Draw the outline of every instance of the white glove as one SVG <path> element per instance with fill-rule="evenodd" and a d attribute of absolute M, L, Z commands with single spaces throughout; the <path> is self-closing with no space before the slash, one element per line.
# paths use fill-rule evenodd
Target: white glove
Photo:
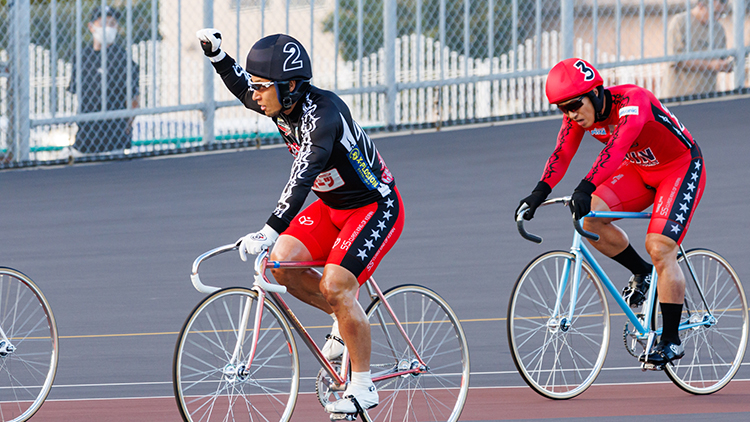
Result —
<path fill-rule="evenodd" d="M 227 54 L 220 49 L 222 38 L 221 32 L 218 29 L 210 28 L 205 28 L 196 32 L 196 35 L 200 41 L 200 43 L 205 55 L 213 62 L 217 62 L 223 59 Z"/>
<path fill-rule="evenodd" d="M 246 254 L 255 255 L 259 254 L 263 250 L 270 248 L 276 241 L 279 235 L 275 230 L 266 224 L 260 231 L 246 235 L 238 240 L 240 257 L 243 261 L 247 261 Z"/>

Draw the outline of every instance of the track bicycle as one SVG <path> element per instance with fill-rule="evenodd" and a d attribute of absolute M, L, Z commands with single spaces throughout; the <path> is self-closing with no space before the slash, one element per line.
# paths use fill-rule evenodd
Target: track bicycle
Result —
<path fill-rule="evenodd" d="M 340 399 L 346 386 L 350 368 L 347 349 L 339 360 L 327 361 L 306 329 L 281 297 L 287 288 L 269 281 L 265 274 L 267 268 L 308 268 L 325 266 L 325 261 L 301 262 L 268 261 L 268 252 L 264 251 L 256 257 L 253 288 L 235 287 L 221 289 L 203 284 L 198 273 L 200 264 L 207 259 L 223 253 L 238 250 L 234 243 L 208 251 L 193 262 L 191 280 L 198 291 L 211 294 L 199 303 L 188 317 L 179 335 L 175 350 L 173 370 L 173 387 L 183 420 L 196 422 L 225 421 L 289 421 L 297 401 L 300 379 L 298 351 L 292 328 L 322 366 L 314 383 L 320 405 Z M 360 414 L 363 420 L 388 421 L 455 421 L 459 418 L 468 393 L 469 357 L 466 337 L 458 319 L 446 301 L 433 291 L 423 286 L 404 284 L 382 291 L 372 277 L 364 284 L 371 301 L 365 312 L 370 322 L 372 337 L 371 373 L 380 395 L 380 405 Z M 335 417 L 354 420 L 355 414 L 334 414 Z"/>
<path fill-rule="evenodd" d="M 20 422 L 29 420 L 43 404 L 50 391 L 55 377 L 58 361 L 58 334 L 55 320 L 48 302 L 41 291 L 29 277 L 19 271 L 5 267 L 0 267 L 0 422 Z"/>
<path fill-rule="evenodd" d="M 605 289 L 610 293 L 627 318 L 623 331 L 623 340 L 628 353 L 637 358 L 646 350 L 651 350 L 661 332 L 661 318 L 657 311 L 657 279 L 655 269 L 641 314 L 632 311 L 583 241 L 582 236 L 597 241 L 598 236 L 583 229 L 580 221 L 574 219 L 575 230 L 570 251 L 551 251 L 542 254 L 530 262 L 520 275 L 513 289 L 508 309 L 507 328 L 509 344 L 515 365 L 525 382 L 536 392 L 551 399 L 569 399 L 582 393 L 593 383 L 603 366 L 610 338 L 610 318 Z M 679 330 L 686 357 L 663 366 L 657 366 L 646 362 L 641 365 L 643 370 L 664 370 L 673 383 L 683 390 L 693 394 L 712 394 L 727 385 L 741 366 L 748 340 L 748 310 L 746 298 L 740 279 L 727 261 L 715 252 L 705 249 L 686 250 L 680 245 L 678 261 L 686 278 L 685 298 Z M 585 218 L 651 218 L 651 212 L 616 212 L 590 212 Z M 523 226 L 523 208 L 515 215 L 519 233 L 528 240 L 541 244 L 541 237 L 528 233 Z M 548 199 L 541 206 L 561 203 L 569 207 L 570 197 Z"/>

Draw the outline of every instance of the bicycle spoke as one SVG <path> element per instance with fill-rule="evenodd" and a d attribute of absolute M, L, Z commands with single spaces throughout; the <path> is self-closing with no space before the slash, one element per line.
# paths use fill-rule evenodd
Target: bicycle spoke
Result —
<path fill-rule="evenodd" d="M 382 401 L 371 415 L 375 421 L 408 421 L 457 420 L 463 407 L 468 389 L 468 357 L 466 341 L 457 319 L 445 302 L 433 292 L 423 287 L 406 285 L 393 288 L 384 294 L 420 357 L 427 365 L 426 372 L 390 377 L 376 383 Z M 380 300 L 376 299 L 368 308 L 367 312 L 372 328 L 372 346 L 371 370 L 376 377 L 417 367 L 419 362 L 397 328 Z"/>
<path fill-rule="evenodd" d="M 574 286 L 572 279 L 562 281 L 563 273 L 572 278 L 574 272 L 570 265 L 575 259 L 572 254 L 565 252 L 550 252 L 539 257 L 527 266 L 514 287 L 508 312 L 508 337 L 514 362 L 525 381 L 537 392 L 549 398 L 570 398 L 585 390 L 593 381 L 601 369 L 606 352 L 609 328 L 608 313 L 604 292 L 597 278 L 586 264 L 582 267 L 576 304 L 570 303 L 570 286 Z M 564 283 L 568 286 L 564 291 L 564 296 L 557 298 Z M 561 307 L 553 314 L 557 301 Z M 573 304 L 575 312 L 571 315 L 570 308 Z"/>

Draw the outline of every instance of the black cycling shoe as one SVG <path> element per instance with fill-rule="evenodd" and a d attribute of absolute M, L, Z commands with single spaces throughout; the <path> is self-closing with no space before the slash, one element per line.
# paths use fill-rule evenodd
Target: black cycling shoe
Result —
<path fill-rule="evenodd" d="M 622 296 L 631 308 L 636 308 L 642 304 L 645 300 L 646 294 L 650 286 L 651 280 L 651 273 L 648 274 L 634 275 L 629 279 L 628 285 L 623 289 Z"/>
<path fill-rule="evenodd" d="M 677 344 L 670 341 L 661 341 L 652 348 L 651 352 L 647 354 L 644 352 L 639 358 L 639 362 L 646 362 L 658 366 L 663 366 L 675 360 L 683 358 L 685 354 L 684 348 L 681 344 Z"/>

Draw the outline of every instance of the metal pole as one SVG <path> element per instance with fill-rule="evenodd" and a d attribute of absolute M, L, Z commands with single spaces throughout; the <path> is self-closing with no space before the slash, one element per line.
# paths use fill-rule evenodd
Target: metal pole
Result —
<path fill-rule="evenodd" d="M 744 25 L 746 14 L 745 1 L 741 0 L 735 0 L 733 6 L 733 21 L 734 43 L 736 51 L 735 56 L 734 70 L 735 74 L 735 91 L 744 88 L 746 73 L 745 66 L 746 60 L 747 46 L 744 39 Z"/>
<path fill-rule="evenodd" d="M 385 123 L 386 128 L 390 130 L 395 128 L 395 112 L 397 91 L 396 87 L 395 50 L 395 42 L 397 27 L 397 15 L 396 0 L 384 0 L 383 11 L 383 21 L 384 43 L 385 57 L 384 76 L 386 88 Z"/>
<path fill-rule="evenodd" d="M 203 140 L 206 145 L 210 145 L 214 143 L 215 139 L 214 128 L 214 122 L 216 106 L 214 95 L 214 72 L 213 66 L 208 59 L 204 60 L 203 83 L 204 90 L 203 93 L 203 101 L 204 105 L 203 114 Z M 204 0 L 203 7 L 203 27 L 208 28 L 213 27 L 213 0 Z"/>
<path fill-rule="evenodd" d="M 17 0 L 14 9 L 13 17 L 14 55 L 14 59 L 10 60 L 13 75 L 14 111 L 15 130 L 11 148 L 13 155 L 13 161 L 18 162 L 30 161 L 30 111 L 29 107 L 30 89 L 29 58 L 30 36 L 30 0 Z"/>
<path fill-rule="evenodd" d="M 574 57 L 574 41 L 575 33 L 574 28 L 575 24 L 574 19 L 574 0 L 561 0 L 561 35 L 562 59 Z"/>

